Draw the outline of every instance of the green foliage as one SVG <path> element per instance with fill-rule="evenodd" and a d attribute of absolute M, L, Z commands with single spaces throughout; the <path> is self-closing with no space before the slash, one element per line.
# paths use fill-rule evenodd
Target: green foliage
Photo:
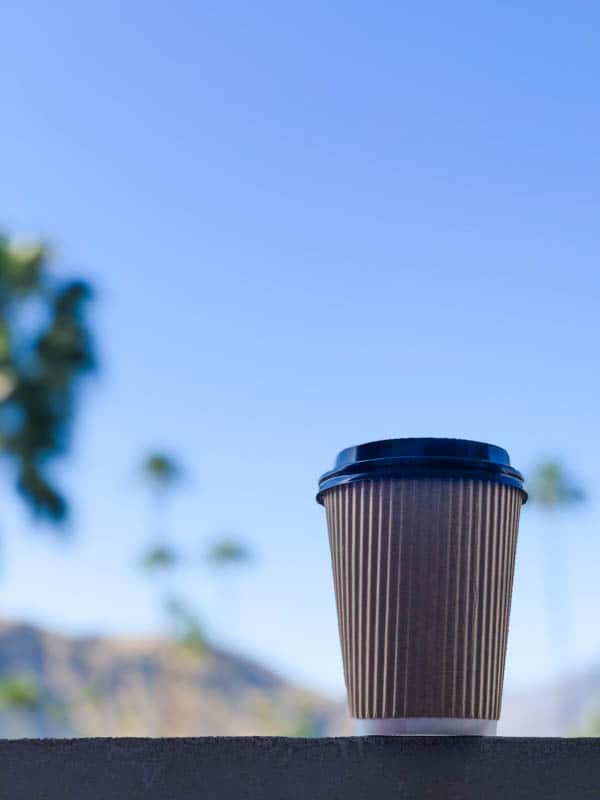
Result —
<path fill-rule="evenodd" d="M 141 475 L 153 493 L 156 506 L 152 509 L 155 520 L 156 530 L 153 538 L 155 543 L 142 555 L 140 566 L 149 573 L 157 573 L 172 569 L 179 564 L 179 555 L 176 550 L 163 539 L 165 531 L 163 529 L 164 521 L 163 516 L 166 506 L 168 493 L 180 482 L 183 473 L 181 468 L 174 458 L 161 451 L 155 451 L 147 455 L 143 460 L 141 466 Z"/>
<path fill-rule="evenodd" d="M 183 476 L 183 472 L 180 466 L 174 458 L 166 453 L 158 451 L 146 456 L 142 463 L 142 474 L 147 483 L 155 490 L 166 490 L 171 488 L 175 485 L 180 482 Z"/>
<path fill-rule="evenodd" d="M 156 572 L 169 570 L 175 567 L 180 559 L 175 549 L 166 544 L 159 544 L 150 548 L 142 557 L 140 564 L 141 568 L 148 572 Z"/>
<path fill-rule="evenodd" d="M 172 575 L 174 570 L 189 566 L 201 566 L 185 548 L 176 548 L 169 544 L 169 528 L 165 520 L 165 515 L 172 490 L 182 479 L 183 471 L 178 462 L 173 456 L 157 450 L 146 456 L 141 465 L 141 475 L 152 491 L 151 522 L 154 532 L 151 538 L 152 545 L 144 552 L 140 561 L 141 568 L 158 583 L 163 583 L 162 593 L 165 589 L 165 578 Z M 204 653 L 208 645 L 204 627 L 195 613 L 181 598 L 170 596 L 163 603 L 171 637 L 181 646 L 199 653 Z M 225 568 L 243 565 L 252 559 L 251 549 L 235 537 L 227 535 L 214 542 L 204 555 L 203 562 L 223 574 Z"/>
<path fill-rule="evenodd" d="M 321 727 L 319 723 L 319 716 L 312 707 L 301 705 L 295 712 L 291 714 L 289 720 L 287 720 L 280 733 L 280 735 L 292 737 L 305 738 L 310 738 L 319 736 Z"/>
<path fill-rule="evenodd" d="M 208 551 L 207 558 L 208 562 L 218 567 L 233 565 L 242 565 L 251 561 L 253 556 L 252 552 L 248 546 L 239 540 L 229 536 L 225 536 L 213 544 Z"/>
<path fill-rule="evenodd" d="M 53 459 L 68 452 L 81 377 L 95 367 L 92 338 L 84 312 L 86 303 L 91 295 L 90 286 L 79 280 L 59 281 L 50 274 L 50 253 L 44 244 L 19 244 L 0 236 L 0 455 L 14 467 L 17 489 L 30 508 L 37 514 L 53 521 L 59 521 L 67 515 L 67 499 L 53 481 L 49 466 Z"/>
<path fill-rule="evenodd" d="M 583 502 L 585 498 L 585 492 L 568 474 L 559 460 L 550 460 L 541 463 L 536 467 L 528 481 L 529 498 L 532 503 L 546 510 L 553 510 L 570 505 Z"/>
<path fill-rule="evenodd" d="M 589 724 L 581 731 L 580 735 L 584 736 L 595 737 L 600 737 L 600 710 L 592 718 Z"/>
<path fill-rule="evenodd" d="M 202 654 L 207 650 L 208 642 L 203 628 L 197 615 L 179 597 L 169 597 L 165 604 L 165 610 L 171 630 L 173 639 L 181 646 L 194 652 Z"/>
<path fill-rule="evenodd" d="M 13 675 L 4 678 L 0 680 L 0 709 L 11 710 L 18 710 L 32 712 L 39 708 L 41 701 L 41 692 L 38 686 L 30 676 L 25 676 Z"/>

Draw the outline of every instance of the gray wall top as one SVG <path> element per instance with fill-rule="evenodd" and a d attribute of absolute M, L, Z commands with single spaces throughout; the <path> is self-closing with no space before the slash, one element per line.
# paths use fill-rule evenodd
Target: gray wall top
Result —
<path fill-rule="evenodd" d="M 378 800 L 458 800 L 505 799 L 582 800 L 600 797 L 600 739 L 541 739 L 418 737 L 391 738 L 385 737 L 322 739 L 248 738 L 26 740 L 0 741 L 0 798 L 14 800 L 190 800 L 195 799 L 242 800 L 355 800 L 374 797 Z"/>

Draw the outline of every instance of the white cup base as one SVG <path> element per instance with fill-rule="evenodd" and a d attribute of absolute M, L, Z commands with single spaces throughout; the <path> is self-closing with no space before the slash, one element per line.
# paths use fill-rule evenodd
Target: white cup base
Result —
<path fill-rule="evenodd" d="M 359 736 L 376 735 L 391 736 L 414 735 L 422 735 L 477 736 L 496 736 L 497 720 L 457 718 L 416 718 L 409 718 L 353 719 L 353 734 Z"/>

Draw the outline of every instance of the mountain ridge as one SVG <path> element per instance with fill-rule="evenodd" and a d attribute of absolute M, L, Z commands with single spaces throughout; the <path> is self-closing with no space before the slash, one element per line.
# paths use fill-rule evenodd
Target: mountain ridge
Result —
<path fill-rule="evenodd" d="M 0 685 L 16 681 L 12 700 L 0 691 L 0 737 L 111 736 L 297 735 L 302 736 L 347 735 L 352 731 L 344 702 L 297 685 L 254 660 L 211 645 L 201 653 L 160 637 L 116 637 L 101 635 L 66 635 L 26 622 L 0 621 Z M 502 736 L 571 736 L 589 733 L 595 716 L 600 712 L 600 665 L 546 685 L 505 692 L 498 734 Z"/>
<path fill-rule="evenodd" d="M 0 621 L 0 680 L 19 680 L 31 683 L 36 699 L 25 710 L 5 702 L 0 714 L 0 736 L 115 736 L 288 735 L 325 735 L 347 729 L 344 706 L 313 691 L 305 690 L 258 663 L 220 648 L 210 646 L 200 652 L 158 637 L 67 636 L 28 623 Z"/>

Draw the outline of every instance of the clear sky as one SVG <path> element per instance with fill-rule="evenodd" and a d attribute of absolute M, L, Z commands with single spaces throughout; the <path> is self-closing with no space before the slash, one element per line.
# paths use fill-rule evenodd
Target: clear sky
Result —
<path fill-rule="evenodd" d="M 33 527 L 8 490 L 2 490 L 3 573 L 0 583 L 0 612 L 72 631 L 141 632 L 157 628 L 153 591 L 132 567 L 147 536 L 147 509 L 134 470 L 144 452 L 157 446 L 176 453 L 191 475 L 173 502 L 172 525 L 176 538 L 196 553 L 220 530 L 236 530 L 254 543 L 258 556 L 232 600 L 209 575 L 190 569 L 177 579 L 221 637 L 301 681 L 336 692 L 342 685 L 324 514 L 314 501 L 316 481 L 342 447 L 370 439 L 411 435 L 457 436 L 491 441 L 508 448 L 514 463 L 525 471 L 541 456 L 559 454 L 589 488 L 591 503 L 563 521 L 577 647 L 569 658 L 581 665 L 600 659 L 599 600 L 598 424 L 600 141 L 600 7 L 559 2 L 223 2 L 22 2 L 4 7 L 0 71 L 0 223 L 5 229 L 52 239 L 61 271 L 83 273 L 98 286 L 94 315 L 103 370 L 87 388 L 72 461 L 59 472 L 75 503 L 69 544 Z M 507 680 L 515 685 L 544 677 L 553 670 L 545 629 L 541 576 L 543 549 L 561 542 L 529 511 L 522 524 Z M 230 622 L 235 601 L 242 607 L 241 623 Z"/>

